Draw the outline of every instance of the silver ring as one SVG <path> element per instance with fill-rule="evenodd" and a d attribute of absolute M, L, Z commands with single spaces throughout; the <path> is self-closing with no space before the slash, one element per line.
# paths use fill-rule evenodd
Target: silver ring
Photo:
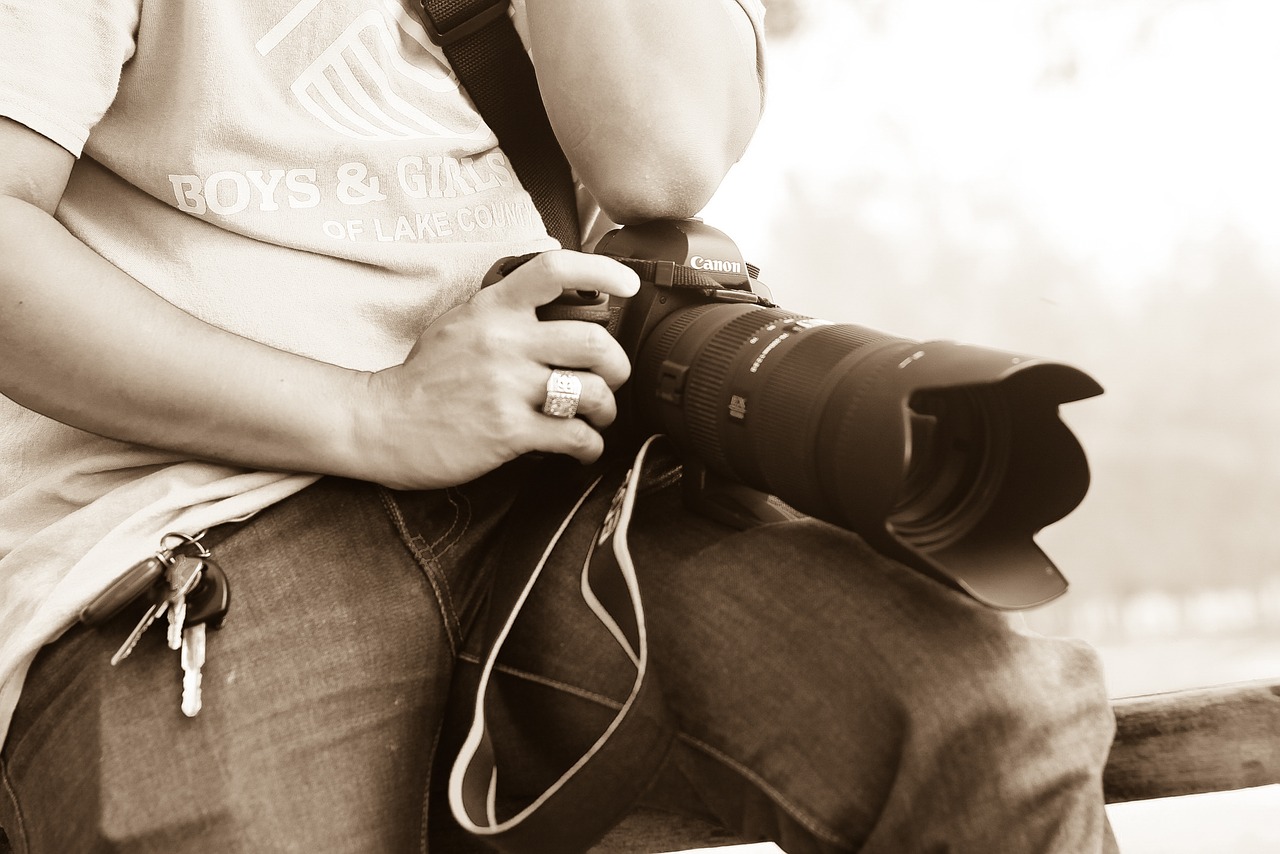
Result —
<path fill-rule="evenodd" d="M 546 385 L 546 396 L 542 409 L 543 414 L 561 418 L 572 418 L 576 416 L 582 389 L 581 379 L 572 371 L 557 368 L 552 370 Z"/>

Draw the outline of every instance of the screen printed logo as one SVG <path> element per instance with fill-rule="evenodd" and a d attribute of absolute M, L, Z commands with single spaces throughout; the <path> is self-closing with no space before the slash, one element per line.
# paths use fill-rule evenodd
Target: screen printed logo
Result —
<path fill-rule="evenodd" d="M 457 79 L 422 26 L 397 0 L 382 0 L 359 14 L 317 55 L 304 57 L 305 65 L 289 87 L 298 104 L 333 131 L 359 140 L 458 139 L 485 139 L 491 137 L 490 130 L 471 109 L 457 109 L 467 103 Z M 301 0 L 255 44 L 259 54 L 267 58 L 298 30 L 316 26 L 314 13 L 325 0 Z M 422 103 L 437 103 L 450 107 L 437 112 L 444 120 L 422 110 Z M 299 40 L 310 43 L 313 38 Z"/>

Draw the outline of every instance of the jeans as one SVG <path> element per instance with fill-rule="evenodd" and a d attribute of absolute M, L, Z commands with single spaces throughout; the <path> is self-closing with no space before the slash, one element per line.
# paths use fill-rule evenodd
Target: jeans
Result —
<path fill-rule="evenodd" d="M 179 713 L 180 664 L 155 627 L 119 667 L 107 662 L 139 615 L 130 610 L 99 630 L 76 626 L 44 649 L 31 670 L 0 760 L 0 820 L 18 854 L 77 852 L 460 852 L 485 850 L 455 825 L 441 793 L 470 712 L 467 693 L 479 670 L 475 640 L 505 538 L 528 522 L 529 506 L 514 506 L 527 466 L 511 466 L 459 488 L 406 494 L 352 481 L 328 478 L 242 524 L 211 532 L 214 555 L 232 581 L 232 606 L 224 628 L 209 633 L 202 712 L 192 720 Z M 876 554 L 849 532 L 805 518 L 737 532 L 684 510 L 671 478 L 654 484 L 640 504 L 631 539 L 649 615 L 651 656 L 682 732 L 646 803 L 720 823 L 748 839 L 773 839 L 787 852 L 1114 852 L 1099 781 L 1114 727 L 1095 654 L 1081 643 L 1020 632 L 1003 616 Z M 537 792 L 611 716 L 631 683 L 589 639 L 574 564 L 546 572 L 503 656 L 501 677 L 516 702 L 510 738 L 520 757 L 503 785 Z M 593 535 L 597 516 L 567 536 L 578 543 Z"/>

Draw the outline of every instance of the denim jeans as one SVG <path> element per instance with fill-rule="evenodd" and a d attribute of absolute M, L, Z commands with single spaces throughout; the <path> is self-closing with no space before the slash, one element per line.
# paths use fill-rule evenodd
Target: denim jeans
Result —
<path fill-rule="evenodd" d="M 232 580 L 232 607 L 224 628 L 209 634 L 202 712 L 192 720 L 179 713 L 179 661 L 155 628 L 117 668 L 107 661 L 139 615 L 129 611 L 97 631 L 77 626 L 44 649 L 31 670 L 0 760 L 0 819 L 18 854 L 77 852 L 459 852 L 484 849 L 455 826 L 441 792 L 466 723 L 489 581 L 503 567 L 503 540 L 529 527 L 539 509 L 515 501 L 531 467 L 518 464 L 456 489 L 401 494 L 358 482 L 328 478 L 243 524 L 211 532 L 215 557 Z M 1114 727 L 1095 655 L 1081 643 L 1020 632 L 1005 617 L 876 554 L 848 532 L 806 518 L 737 532 L 684 510 L 670 478 L 655 484 L 641 502 L 631 539 L 649 615 L 651 656 L 682 732 L 648 804 L 718 822 L 751 839 L 775 839 L 787 852 L 1114 852 L 1099 779 Z M 504 768 L 504 786 L 532 791 L 565 766 L 611 716 L 631 684 L 593 637 L 569 559 L 546 572 L 503 654 L 501 679 L 513 703 L 508 744 L 520 759 Z M 595 533 L 587 524 L 568 532 L 570 545 Z"/>

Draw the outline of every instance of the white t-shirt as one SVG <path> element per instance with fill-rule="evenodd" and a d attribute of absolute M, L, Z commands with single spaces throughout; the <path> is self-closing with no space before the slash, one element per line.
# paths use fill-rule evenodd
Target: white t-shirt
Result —
<path fill-rule="evenodd" d="M 207 322 L 282 349 L 353 369 L 378 370 L 401 362 L 427 323 L 471 295 L 497 257 L 556 247 L 505 155 L 421 25 L 414 0 L 265 0 L 207 3 L 107 0 L 85 3 L 11 2 L 0 33 L 0 112 L 62 145 L 78 157 L 56 217 L 83 242 L 161 296 Z M 315 481 L 315 475 L 265 472 L 185 459 L 180 455 L 98 437 L 35 414 L 0 396 L 0 744 L 8 727 L 26 672 L 38 649 L 73 624 L 80 609 L 124 570 L 156 549 L 165 531 L 194 532 L 254 513 Z M 757 0 L 723 0 L 742 4 L 760 38 L 763 12 Z M 523 29 L 523 1 L 512 3 L 518 29 Z"/>

